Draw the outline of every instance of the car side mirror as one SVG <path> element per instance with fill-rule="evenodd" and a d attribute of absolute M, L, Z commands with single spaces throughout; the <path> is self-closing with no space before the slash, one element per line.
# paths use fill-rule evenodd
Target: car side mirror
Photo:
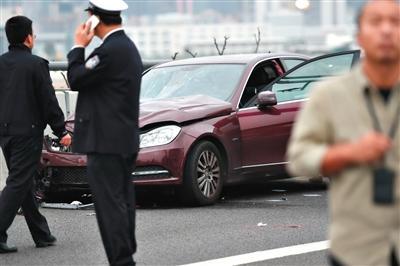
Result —
<path fill-rule="evenodd" d="M 276 95 L 274 92 L 268 91 L 263 91 L 258 94 L 257 97 L 258 108 L 262 108 L 269 107 L 277 105 L 277 100 Z"/>

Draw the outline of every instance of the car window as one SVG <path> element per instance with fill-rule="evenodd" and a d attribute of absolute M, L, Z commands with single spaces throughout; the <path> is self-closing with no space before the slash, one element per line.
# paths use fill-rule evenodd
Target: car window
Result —
<path fill-rule="evenodd" d="M 281 102 L 299 100 L 303 99 L 307 97 L 313 85 L 317 82 L 321 80 L 321 78 L 297 80 L 291 80 L 283 79 L 276 83 L 272 86 L 272 90 L 276 95 L 278 103 Z"/>
<path fill-rule="evenodd" d="M 271 85 L 267 86 L 262 89 L 263 91 L 268 90 L 275 92 L 278 103 L 303 99 L 307 98 L 310 91 L 315 83 L 325 78 L 338 75 L 350 71 L 353 65 L 355 58 L 358 58 L 360 52 L 357 51 L 353 52 L 349 52 L 338 54 L 328 55 L 308 61 L 294 69 Z M 257 104 L 255 96 L 245 107 L 251 107 Z"/>
<path fill-rule="evenodd" d="M 296 59 L 281 59 L 281 60 L 284 65 L 286 69 L 286 71 L 287 71 L 300 64 L 304 62 L 306 60 Z"/>
<path fill-rule="evenodd" d="M 283 70 L 276 60 L 269 60 L 269 61 L 261 63 L 255 67 L 251 74 L 243 91 L 241 99 L 239 103 L 239 108 L 246 106 L 251 99 L 260 92 L 263 88 L 282 75 L 283 75 Z"/>
<path fill-rule="evenodd" d="M 341 73 L 350 71 L 353 62 L 354 54 L 344 54 L 323 58 L 306 64 L 290 73 L 278 82 L 272 86 L 271 90 L 276 93 L 278 102 L 292 101 L 307 98 L 308 95 L 315 82 L 319 81 L 323 78 L 331 76 L 335 76 L 341 74 Z"/>
<path fill-rule="evenodd" d="M 190 65 L 166 67 L 161 67 L 153 69 L 146 73 L 142 78 L 141 95 L 141 101 L 157 99 L 166 99 L 176 97 L 180 97 L 198 95 L 204 95 L 216 98 L 225 101 L 229 101 L 233 95 L 245 68 L 245 64 L 198 64 L 196 65 Z"/>
<path fill-rule="evenodd" d="M 341 54 L 343 55 L 338 55 L 317 60 L 303 66 L 297 69 L 293 72 L 287 75 L 287 78 L 294 78 L 315 77 L 321 77 L 332 76 L 340 74 L 343 72 L 347 72 L 351 69 L 354 55 L 352 54 Z"/>

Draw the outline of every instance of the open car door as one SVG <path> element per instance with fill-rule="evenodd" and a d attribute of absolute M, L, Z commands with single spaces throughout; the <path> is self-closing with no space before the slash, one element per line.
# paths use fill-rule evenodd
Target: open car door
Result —
<path fill-rule="evenodd" d="M 303 101 L 307 99 L 308 95 L 313 84 L 326 78 L 336 76 L 343 73 L 349 72 L 354 65 L 359 62 L 360 56 L 360 50 L 355 50 L 324 55 L 314 58 L 298 65 L 289 71 L 284 75 L 262 89 L 261 92 L 270 91 L 275 93 L 277 100 L 277 104 L 269 106 L 260 106 L 256 96 L 242 109 L 239 110 L 238 115 L 241 129 L 242 159 L 242 172 L 246 172 L 246 170 L 255 171 L 265 175 L 280 175 L 285 173 L 286 157 L 286 151 L 293 124 Z"/>

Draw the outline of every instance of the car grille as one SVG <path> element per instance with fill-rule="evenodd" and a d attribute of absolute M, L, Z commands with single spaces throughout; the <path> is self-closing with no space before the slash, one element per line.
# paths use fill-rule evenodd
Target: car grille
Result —
<path fill-rule="evenodd" d="M 57 167 L 51 169 L 51 183 L 54 185 L 88 185 L 88 181 L 87 176 L 86 167 Z M 136 167 L 132 174 L 132 178 L 136 181 L 145 180 L 154 180 L 163 178 L 167 178 L 170 176 L 168 171 L 164 168 L 159 166 L 146 166 L 144 167 Z"/>
<path fill-rule="evenodd" d="M 53 184 L 64 185 L 88 185 L 87 175 L 85 167 L 60 167 L 56 168 L 51 169 L 53 172 L 51 181 Z"/>

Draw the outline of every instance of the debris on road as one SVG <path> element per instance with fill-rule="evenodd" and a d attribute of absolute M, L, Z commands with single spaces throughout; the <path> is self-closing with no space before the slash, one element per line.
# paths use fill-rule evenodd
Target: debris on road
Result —
<path fill-rule="evenodd" d="M 75 204 L 59 203 L 46 203 L 45 202 L 41 203 L 41 205 L 42 208 L 55 209 L 74 210 L 79 210 L 92 209 L 94 205 L 93 203 L 91 204 L 76 204 L 80 202 L 72 202 L 75 203 Z"/>
<path fill-rule="evenodd" d="M 259 227 L 263 227 L 268 226 L 266 225 L 268 224 L 264 223 L 261 222 L 256 225 Z"/>
<path fill-rule="evenodd" d="M 274 199 L 266 200 L 269 202 L 282 202 L 288 200 L 286 198 L 282 198 L 280 199 Z"/>
<path fill-rule="evenodd" d="M 95 216 L 97 214 L 95 213 L 90 213 L 85 216 Z"/>
<path fill-rule="evenodd" d="M 301 225 L 293 224 L 290 224 L 286 225 L 276 225 L 273 227 L 278 228 L 287 228 L 294 229 L 298 229 L 304 227 Z"/>
<path fill-rule="evenodd" d="M 296 228 L 294 229 L 298 228 L 302 228 L 302 226 L 300 225 L 287 225 L 283 227 L 290 228 Z"/>

